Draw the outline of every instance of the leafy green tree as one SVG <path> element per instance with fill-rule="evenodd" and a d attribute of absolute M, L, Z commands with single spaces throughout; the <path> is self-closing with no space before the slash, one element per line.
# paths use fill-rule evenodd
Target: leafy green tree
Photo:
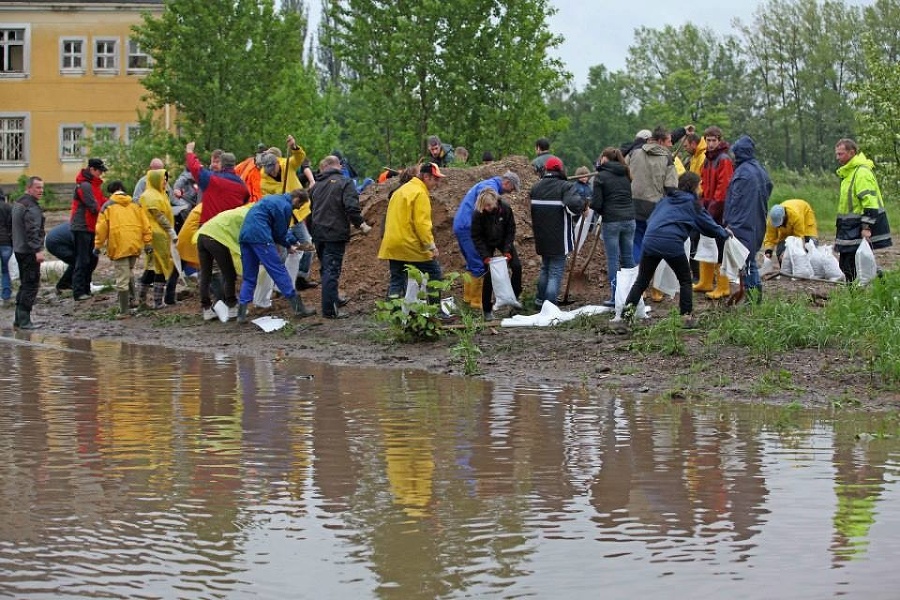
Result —
<path fill-rule="evenodd" d="M 424 156 L 426 136 L 434 134 L 455 145 L 465 145 L 474 151 L 486 147 L 502 154 L 529 151 L 534 138 L 555 127 L 547 112 L 546 99 L 564 84 L 566 77 L 560 63 L 548 55 L 561 41 L 547 30 L 547 7 L 539 0 L 460 0 L 451 4 L 429 0 L 390 2 L 379 0 L 331 0 L 325 7 L 324 28 L 319 38 L 331 44 L 325 67 L 330 80 L 349 92 L 340 104 L 339 122 L 366 165 L 402 165 Z"/>
<path fill-rule="evenodd" d="M 298 76 L 297 65 L 302 63 L 305 28 L 304 16 L 295 2 L 282 11 L 277 11 L 272 0 L 249 2 L 218 0 L 199 2 L 192 0 L 169 0 L 161 17 L 145 15 L 143 23 L 135 28 L 135 39 L 153 59 L 151 71 L 143 80 L 151 110 L 172 104 L 177 110 L 179 127 L 185 138 L 196 139 L 201 150 L 221 147 L 249 154 L 261 139 L 274 143 L 286 137 L 290 124 L 298 111 L 297 99 L 307 100 L 308 76 Z M 305 117 L 310 120 L 318 116 L 306 113 Z"/>

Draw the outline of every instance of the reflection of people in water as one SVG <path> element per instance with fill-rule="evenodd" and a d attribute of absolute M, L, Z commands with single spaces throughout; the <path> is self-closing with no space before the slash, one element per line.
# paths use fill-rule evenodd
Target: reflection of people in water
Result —
<path fill-rule="evenodd" d="M 865 554 L 869 543 L 868 536 L 876 515 L 876 505 L 883 495 L 885 486 L 885 465 L 890 457 L 886 445 L 878 440 L 857 442 L 854 432 L 838 431 L 839 422 L 835 426 L 835 444 L 833 462 L 836 473 L 835 480 L 835 490 L 837 506 L 833 519 L 834 529 L 831 548 L 834 566 L 840 566 Z"/>
<path fill-rule="evenodd" d="M 602 424 L 600 467 L 591 487 L 591 502 L 597 511 L 594 521 L 604 530 L 616 533 L 626 517 L 656 529 L 651 535 L 660 551 L 666 550 L 659 542 L 659 536 L 664 534 L 681 553 L 686 539 L 698 545 L 698 551 L 706 553 L 719 552 L 706 540 L 712 532 L 726 535 L 733 541 L 750 539 L 757 532 L 764 501 L 768 493 L 761 475 L 761 446 L 748 426 L 744 429 L 739 419 L 721 417 L 721 407 L 713 416 L 697 415 L 698 409 L 683 407 L 670 419 L 661 419 L 645 405 L 617 400 L 611 403 Z M 723 460 L 735 455 L 736 445 L 742 460 Z"/>

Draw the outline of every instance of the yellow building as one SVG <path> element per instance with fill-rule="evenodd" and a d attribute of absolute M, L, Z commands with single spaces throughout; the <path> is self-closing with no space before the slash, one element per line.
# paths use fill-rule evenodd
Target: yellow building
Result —
<path fill-rule="evenodd" d="M 162 14 L 163 0 L 81 1 L 29 1 L 0 2 L 0 183 L 6 190 L 23 174 L 40 176 L 50 184 L 74 182 L 77 172 L 86 164 L 84 141 L 89 136 L 109 136 L 127 142 L 137 131 L 138 109 L 143 107 L 141 77 L 148 73 L 151 61 L 132 38 L 131 27 L 142 22 L 141 13 Z"/>

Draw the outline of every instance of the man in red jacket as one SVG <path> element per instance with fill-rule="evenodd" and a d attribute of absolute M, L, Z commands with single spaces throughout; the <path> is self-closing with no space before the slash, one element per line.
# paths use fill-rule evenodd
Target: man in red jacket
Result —
<path fill-rule="evenodd" d="M 233 153 L 226 152 L 221 155 L 221 171 L 216 171 L 203 167 L 194 152 L 195 142 L 189 142 L 186 146 L 185 164 L 202 192 L 202 207 L 199 221 L 201 225 L 221 212 L 238 207 L 246 203 L 250 197 L 249 189 L 243 179 L 235 173 L 235 157 Z"/>
<path fill-rule="evenodd" d="M 729 153 L 730 145 L 723 139 L 721 128 L 712 125 L 704 131 L 704 137 L 707 147 L 705 160 L 701 169 L 701 202 L 717 224 L 722 225 L 727 191 L 734 169 Z M 719 266 L 711 263 L 700 263 L 700 278 L 693 291 L 706 291 L 709 299 L 718 299 L 730 295 L 729 280 L 723 275 L 719 275 Z M 719 263 L 721 263 L 724 242 L 719 242 Z"/>
<path fill-rule="evenodd" d="M 97 264 L 97 257 L 93 254 L 96 223 L 100 209 L 106 201 L 102 191 L 102 174 L 108 169 L 100 158 L 90 158 L 86 168 L 82 169 L 76 177 L 77 185 L 72 202 L 70 217 L 70 223 L 74 244 L 75 259 L 72 279 L 73 297 L 77 302 L 91 298 L 90 286 L 92 274 Z"/>

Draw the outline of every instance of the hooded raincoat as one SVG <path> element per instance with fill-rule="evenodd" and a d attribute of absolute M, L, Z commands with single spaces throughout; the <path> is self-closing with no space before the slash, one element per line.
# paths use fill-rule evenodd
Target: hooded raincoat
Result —
<path fill-rule="evenodd" d="M 765 233 L 769 198 L 774 187 L 768 174 L 755 157 L 755 143 L 749 136 L 741 136 L 733 146 L 736 167 L 727 190 L 723 218 L 724 224 L 729 227 L 736 238 L 749 249 L 753 261 L 762 244 Z"/>
<path fill-rule="evenodd" d="M 219 213 L 200 227 L 192 236 L 195 249 L 200 233 L 215 240 L 229 249 L 237 274 L 242 275 L 242 265 L 239 238 L 244 221 L 252 205 L 248 204 L 244 206 Z"/>
<path fill-rule="evenodd" d="M 146 213 L 141 206 L 133 202 L 131 197 L 123 192 L 116 192 L 110 197 L 108 202 L 100 213 L 96 225 L 95 248 L 99 249 L 106 246 L 107 250 L 107 256 L 112 260 L 139 256 L 145 247 L 151 243 L 152 239 L 151 227 Z"/>
<path fill-rule="evenodd" d="M 434 246 L 434 238 L 432 229 L 431 204 L 428 188 L 422 180 L 414 176 L 412 179 L 397 189 L 392 195 L 388 205 L 382 242 L 378 254 L 379 259 L 409 262 L 425 262 L 433 259 L 431 250 Z"/>
<path fill-rule="evenodd" d="M 151 270 L 168 278 L 174 269 L 169 231 L 173 231 L 174 220 L 170 203 L 165 191 L 165 173 L 163 169 L 149 171 L 147 175 L 147 186 L 139 200 L 141 206 L 144 210 L 150 224 L 152 235 L 152 254 L 146 258 L 145 270 Z"/>

